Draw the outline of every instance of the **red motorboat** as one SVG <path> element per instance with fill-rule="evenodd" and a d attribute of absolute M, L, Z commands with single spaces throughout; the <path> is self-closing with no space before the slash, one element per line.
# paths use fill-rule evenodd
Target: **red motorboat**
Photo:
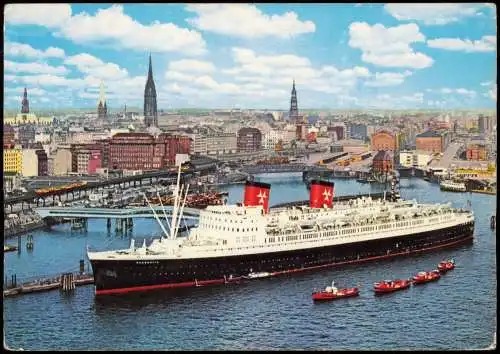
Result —
<path fill-rule="evenodd" d="M 374 290 L 376 294 L 379 294 L 392 292 L 401 290 L 406 289 L 410 286 L 411 282 L 410 280 L 403 280 L 400 279 L 396 280 L 390 280 L 382 281 L 374 283 Z"/>
<path fill-rule="evenodd" d="M 439 270 L 434 270 L 430 272 L 420 272 L 415 276 L 412 279 L 413 283 L 416 284 L 421 284 L 429 282 L 438 280 L 441 276 Z"/>
<path fill-rule="evenodd" d="M 326 287 L 325 290 L 317 291 L 312 292 L 312 299 L 315 301 L 321 301 L 332 300 L 342 298 L 358 296 L 359 294 L 359 289 L 355 287 L 353 288 L 349 288 L 337 289 L 334 285 L 333 281 L 331 286 Z"/>
<path fill-rule="evenodd" d="M 455 263 L 453 259 L 450 260 L 444 261 L 443 261 L 438 264 L 438 268 L 441 273 L 444 273 L 455 268 Z"/>

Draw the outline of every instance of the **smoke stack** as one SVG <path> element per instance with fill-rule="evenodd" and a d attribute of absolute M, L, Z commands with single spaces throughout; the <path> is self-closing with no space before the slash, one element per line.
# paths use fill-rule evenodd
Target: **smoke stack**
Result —
<path fill-rule="evenodd" d="M 333 207 L 334 187 L 334 183 L 325 181 L 317 180 L 311 180 L 310 197 L 310 208 L 321 208 L 325 205 L 329 208 Z"/>
<path fill-rule="evenodd" d="M 252 181 L 247 181 L 245 184 L 244 196 L 244 200 L 243 205 L 246 206 L 254 206 L 263 205 L 264 212 L 268 214 L 269 208 L 269 200 L 271 184 L 263 183 Z"/>

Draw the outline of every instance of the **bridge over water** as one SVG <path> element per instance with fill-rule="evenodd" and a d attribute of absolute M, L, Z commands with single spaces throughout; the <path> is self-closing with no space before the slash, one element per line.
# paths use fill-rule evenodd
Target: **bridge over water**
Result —
<path fill-rule="evenodd" d="M 263 165 L 245 166 L 239 169 L 241 171 L 249 174 L 272 173 L 286 173 L 295 172 L 299 173 L 308 172 L 320 172 L 331 171 L 326 168 L 322 167 L 314 166 L 310 166 L 303 164 L 278 164 L 274 165 Z"/>
<path fill-rule="evenodd" d="M 150 207 L 123 208 L 121 209 L 103 208 L 79 208 L 57 207 L 47 207 L 45 208 L 36 208 L 35 210 L 42 218 L 53 217 L 75 218 L 82 219 L 96 218 L 107 219 L 119 219 L 142 218 L 153 218 L 154 215 Z M 198 219 L 200 211 L 200 209 L 185 207 L 183 211 L 183 218 L 190 219 Z M 161 206 L 152 207 L 159 218 L 164 217 L 163 210 Z M 166 216 L 172 216 L 173 206 L 165 206 Z"/>

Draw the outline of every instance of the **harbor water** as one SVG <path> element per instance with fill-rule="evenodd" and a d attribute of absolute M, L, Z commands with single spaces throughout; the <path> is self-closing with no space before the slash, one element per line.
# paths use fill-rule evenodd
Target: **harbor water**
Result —
<path fill-rule="evenodd" d="M 496 214 L 496 195 L 444 192 L 437 185 L 415 178 L 401 180 L 401 196 L 405 199 L 416 199 L 423 203 L 451 202 L 453 207 L 473 208 L 476 220 L 473 244 L 409 257 L 332 268 L 233 284 L 126 294 L 117 296 L 95 297 L 93 285 L 80 286 L 70 295 L 52 291 L 4 299 L 4 342 L 10 349 L 39 350 L 187 350 L 346 349 L 406 350 L 425 349 L 474 349 L 485 348 L 492 344 L 497 322 L 496 231 L 490 229 L 490 217 Z M 78 270 L 79 260 L 85 257 L 86 244 L 99 249 L 128 248 L 132 236 L 137 244 L 148 243 L 163 232 L 154 219 L 134 220 L 133 230 L 125 235 L 115 234 L 114 225 L 108 233 L 105 220 L 90 220 L 87 231 L 71 231 L 68 225 L 58 225 L 50 231 L 32 231 L 34 246 L 31 251 L 26 251 L 26 235 L 22 236 L 22 252 L 4 253 L 4 279 L 16 273 L 17 281 Z M 380 297 L 373 296 L 372 282 L 385 279 L 408 278 L 418 272 L 435 269 L 439 261 L 453 257 L 457 266 L 437 281 Z M 270 204 L 308 199 L 308 191 L 300 177 L 278 178 L 268 174 L 257 179 L 272 184 Z M 316 304 L 311 301 L 312 290 L 330 285 L 333 279 L 338 287 L 360 286 L 360 297 Z M 349 195 L 361 193 L 380 193 L 384 187 L 380 185 L 360 184 L 354 180 L 335 180 L 335 195 Z M 242 201 L 243 185 L 233 185 L 222 189 L 229 192 L 228 203 Z M 16 237 L 6 243 L 18 244 Z"/>

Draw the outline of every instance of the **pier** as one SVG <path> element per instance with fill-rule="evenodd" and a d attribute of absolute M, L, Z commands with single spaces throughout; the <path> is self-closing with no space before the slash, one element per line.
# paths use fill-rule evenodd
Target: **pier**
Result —
<path fill-rule="evenodd" d="M 9 297 L 31 293 L 42 292 L 58 289 L 62 291 L 67 291 L 74 290 L 76 286 L 80 286 L 84 285 L 93 284 L 94 280 L 93 275 L 84 273 L 65 273 L 60 276 L 49 278 L 42 278 L 27 282 L 24 283 L 18 286 L 16 276 L 12 275 L 10 285 L 6 276 L 3 293 L 4 297 Z"/>

